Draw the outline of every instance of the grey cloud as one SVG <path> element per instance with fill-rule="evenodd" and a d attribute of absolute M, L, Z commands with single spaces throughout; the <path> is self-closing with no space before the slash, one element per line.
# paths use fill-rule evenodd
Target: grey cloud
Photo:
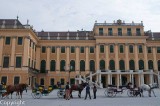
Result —
<path fill-rule="evenodd" d="M 92 30 L 94 23 L 95 19 L 99 22 L 113 22 L 113 20 L 121 19 L 126 21 L 127 22 L 133 22 L 131 21 L 138 22 L 143 21 L 145 26 L 145 30 L 147 30 L 151 29 L 154 31 L 160 31 L 159 27 L 160 21 L 160 11 L 159 13 L 160 8 L 160 4 L 159 0 L 46 0 L 13 0 L 2 0 L 1 3 L 0 10 L 4 11 L 0 11 L 0 18 L 16 18 L 17 14 L 18 14 L 20 18 L 19 18 L 22 23 L 25 24 L 27 19 L 31 20 L 30 21 L 30 24 L 34 25 L 35 30 L 40 30 L 42 29 L 50 31 L 58 31 L 77 30 L 83 28 L 86 30 Z"/>

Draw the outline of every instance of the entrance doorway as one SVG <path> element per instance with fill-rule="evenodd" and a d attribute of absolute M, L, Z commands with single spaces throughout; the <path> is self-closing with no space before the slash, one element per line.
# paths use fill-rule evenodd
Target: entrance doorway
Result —
<path fill-rule="evenodd" d="M 122 85 L 126 85 L 127 81 L 127 77 L 126 76 L 122 76 Z"/>
<path fill-rule="evenodd" d="M 115 77 L 112 77 L 112 85 L 115 85 Z"/>
<path fill-rule="evenodd" d="M 103 88 L 106 88 L 106 77 L 104 76 L 102 76 L 102 82 Z"/>

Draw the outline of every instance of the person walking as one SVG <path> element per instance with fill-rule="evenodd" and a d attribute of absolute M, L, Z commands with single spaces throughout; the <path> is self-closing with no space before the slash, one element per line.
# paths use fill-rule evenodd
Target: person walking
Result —
<path fill-rule="evenodd" d="M 58 80 L 57 85 L 60 90 L 61 88 L 61 84 Z"/>
<path fill-rule="evenodd" d="M 65 99 L 68 100 L 70 99 L 70 86 L 68 81 L 67 84 L 65 87 Z"/>
<path fill-rule="evenodd" d="M 87 96 L 88 94 L 90 99 L 91 99 L 90 92 L 90 87 L 88 83 L 86 86 L 86 95 L 84 100 L 86 100 Z"/>
<path fill-rule="evenodd" d="M 94 98 L 92 99 L 96 99 L 96 96 L 97 88 L 95 84 L 93 84 L 93 90 Z"/>

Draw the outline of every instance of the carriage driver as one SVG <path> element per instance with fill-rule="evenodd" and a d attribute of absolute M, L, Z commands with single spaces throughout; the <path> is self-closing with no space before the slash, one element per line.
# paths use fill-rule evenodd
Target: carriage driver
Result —
<path fill-rule="evenodd" d="M 67 82 L 67 85 L 65 87 L 65 99 L 68 100 L 70 99 L 70 88 L 71 88 L 69 84 L 69 82 Z"/>
<path fill-rule="evenodd" d="M 4 82 L 1 82 L 0 86 L 2 87 L 0 87 L 2 90 L 6 88 L 6 84 L 5 86 Z"/>

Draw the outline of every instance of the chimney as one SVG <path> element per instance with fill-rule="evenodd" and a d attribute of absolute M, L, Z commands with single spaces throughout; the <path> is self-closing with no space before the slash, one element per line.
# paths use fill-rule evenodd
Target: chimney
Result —
<path fill-rule="evenodd" d="M 29 20 L 27 18 L 27 25 L 29 25 Z"/>
<path fill-rule="evenodd" d="M 17 14 L 17 16 L 17 21 L 19 18 Z"/>
<path fill-rule="evenodd" d="M 5 28 L 5 22 L 6 24 L 5 20 L 3 20 L 1 28 Z"/>
<path fill-rule="evenodd" d="M 15 20 L 14 24 L 14 28 L 17 28 L 17 20 Z"/>

